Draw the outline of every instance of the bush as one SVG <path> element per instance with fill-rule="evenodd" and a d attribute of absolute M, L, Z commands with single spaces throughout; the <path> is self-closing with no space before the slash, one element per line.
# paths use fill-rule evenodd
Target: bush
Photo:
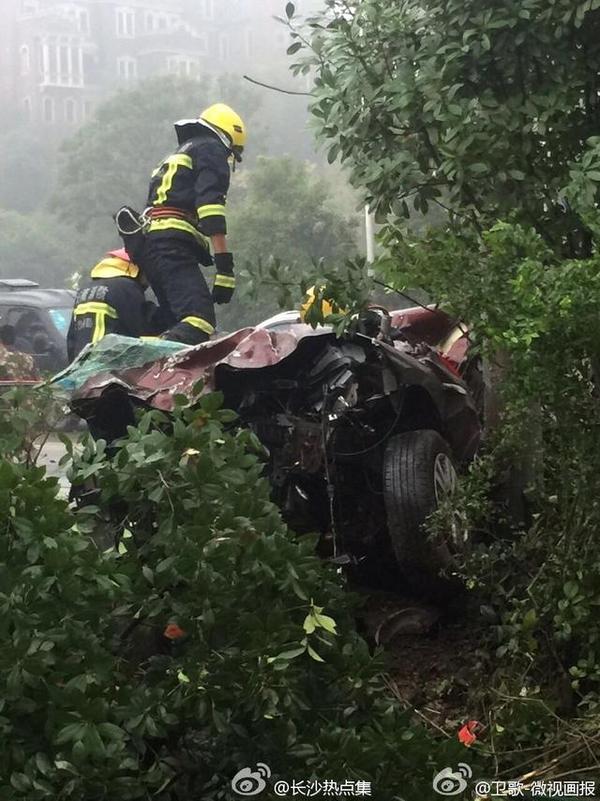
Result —
<path fill-rule="evenodd" d="M 261 473 L 260 446 L 251 433 L 231 428 L 234 414 L 221 408 L 219 395 L 207 395 L 192 407 L 178 406 L 172 420 L 156 411 L 146 413 L 114 453 L 89 441 L 72 471 L 78 481 L 93 476 L 100 491 L 98 506 L 75 511 L 57 496 L 57 480 L 45 477 L 43 469 L 6 458 L 0 464 L 0 516 L 6 521 L 0 556 L 3 652 L 0 657 L 0 729 L 5 746 L 0 755 L 0 793 L 3 799 L 152 799 L 228 799 L 231 779 L 241 768 L 264 761 L 282 779 L 309 778 L 371 781 L 379 798 L 423 799 L 438 768 L 456 760 L 457 743 L 435 744 L 386 693 L 381 656 L 372 654 L 353 628 L 353 604 L 334 570 L 316 559 L 311 538 L 296 540 L 284 526 Z M 119 534 L 115 545 L 103 550 L 95 545 L 107 532 Z M 13 398 L 1 397 L 2 414 L 15 414 Z"/>
<path fill-rule="evenodd" d="M 600 691 L 598 606 L 600 602 L 600 564 L 597 545 L 600 510 L 596 490 L 599 462 L 598 350 L 600 334 L 597 306 L 600 260 L 597 254 L 587 260 L 566 260 L 554 255 L 532 229 L 500 222 L 480 239 L 438 231 L 414 244 L 401 237 L 387 237 L 392 256 L 384 267 L 388 280 L 410 280 L 419 275 L 423 285 L 449 309 L 469 319 L 475 341 L 491 364 L 502 362 L 501 409 L 499 428 L 486 439 L 486 456 L 476 463 L 459 494 L 463 528 L 485 532 L 485 537 L 469 554 L 463 570 L 468 586 L 478 590 L 481 605 L 494 610 L 497 622 L 491 647 L 496 670 L 488 687 L 473 687 L 473 705 L 484 699 L 499 727 L 494 742 L 521 763 L 523 755 L 514 752 L 515 742 L 532 749 L 533 764 L 546 751 L 559 761 L 557 771 L 573 769 L 580 757 L 598 757 L 597 744 L 589 744 L 587 733 L 597 731 Z M 499 473 L 528 460 L 531 480 L 525 489 L 527 515 L 509 530 L 500 521 L 489 497 Z M 578 716 L 576 728 L 569 719 Z"/>

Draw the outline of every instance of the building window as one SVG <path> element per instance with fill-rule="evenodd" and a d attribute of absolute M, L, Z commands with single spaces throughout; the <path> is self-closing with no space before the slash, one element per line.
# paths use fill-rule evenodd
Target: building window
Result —
<path fill-rule="evenodd" d="M 75 101 L 71 98 L 67 98 L 64 103 L 64 118 L 66 123 L 72 123 L 76 122 L 76 108 Z"/>
<path fill-rule="evenodd" d="M 162 16 L 158 17 L 158 29 L 163 31 L 166 30 L 167 26 L 167 19 L 165 16 Z"/>
<path fill-rule="evenodd" d="M 201 17 L 207 20 L 214 20 L 214 0 L 199 0 L 199 11 Z"/>
<path fill-rule="evenodd" d="M 248 29 L 245 32 L 245 48 L 247 57 L 252 57 L 254 50 L 254 34 L 252 30 Z"/>
<path fill-rule="evenodd" d="M 197 60 L 180 56 L 174 56 L 167 59 L 167 72 L 184 77 L 194 77 L 198 76 L 199 70 L 199 65 Z"/>
<path fill-rule="evenodd" d="M 49 123 L 54 122 L 55 116 L 55 108 L 54 99 L 46 96 L 43 100 L 43 118 L 44 122 Z"/>
<path fill-rule="evenodd" d="M 219 39 L 219 53 L 221 61 L 228 61 L 230 58 L 230 41 L 228 35 L 221 35 Z"/>
<path fill-rule="evenodd" d="M 155 26 L 155 18 L 153 14 L 149 13 L 147 13 L 145 21 L 145 25 L 146 31 L 153 31 Z"/>
<path fill-rule="evenodd" d="M 29 74 L 30 70 L 30 51 L 28 45 L 22 45 L 19 52 L 20 58 L 20 67 L 21 75 L 25 75 Z"/>
<path fill-rule="evenodd" d="M 126 56 L 117 58 L 117 72 L 120 79 L 126 81 L 134 80 L 137 76 L 137 63 L 135 59 L 131 57 Z"/>
<path fill-rule="evenodd" d="M 34 41 L 34 51 L 35 55 L 34 58 L 35 68 L 40 79 L 43 80 L 44 76 L 43 48 L 41 39 L 37 37 Z"/>
<path fill-rule="evenodd" d="M 48 40 L 44 41 L 43 49 L 44 63 L 44 69 L 45 83 L 51 84 L 55 84 L 57 80 L 58 70 L 58 50 L 55 37 L 50 37 Z"/>
<path fill-rule="evenodd" d="M 128 8 L 116 8 L 116 19 L 117 37 L 122 38 L 131 38 L 135 36 L 135 14 L 133 10 Z"/>
<path fill-rule="evenodd" d="M 90 30 L 89 14 L 87 9 L 79 9 L 77 13 L 78 28 L 81 33 L 88 34 Z"/>
<path fill-rule="evenodd" d="M 36 56 L 41 82 L 47 85 L 70 86 L 84 86 L 83 52 L 82 47 L 74 40 L 63 38 L 57 41 L 55 37 L 36 41 Z"/>
<path fill-rule="evenodd" d="M 69 85 L 73 80 L 73 76 L 72 53 L 71 48 L 67 45 L 61 44 L 58 48 L 58 64 L 59 68 L 58 77 L 58 83 L 62 85 Z"/>
<path fill-rule="evenodd" d="M 82 116 L 84 120 L 86 120 L 90 118 L 92 114 L 92 103 L 89 101 L 84 101 L 82 109 Z"/>
<path fill-rule="evenodd" d="M 32 105 L 30 97 L 25 97 L 22 102 L 23 109 L 23 113 L 26 121 L 30 122 L 32 119 Z"/>
<path fill-rule="evenodd" d="M 208 55 L 208 38 L 206 33 L 199 33 L 196 38 L 197 40 L 197 45 L 195 49 L 199 55 Z"/>

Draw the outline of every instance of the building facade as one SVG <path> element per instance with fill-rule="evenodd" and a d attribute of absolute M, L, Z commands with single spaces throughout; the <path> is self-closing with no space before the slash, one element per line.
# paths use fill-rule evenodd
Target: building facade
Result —
<path fill-rule="evenodd" d="M 192 77 L 220 73 L 261 73 L 261 64 L 284 62 L 288 36 L 286 29 L 272 18 L 282 14 L 286 2 L 281 0 L 3 0 L 4 18 L 0 27 L 0 98 L 5 108 L 15 109 L 19 116 L 32 123 L 58 127 L 77 126 L 89 118 L 96 104 L 116 89 L 153 76 L 168 73 Z"/>

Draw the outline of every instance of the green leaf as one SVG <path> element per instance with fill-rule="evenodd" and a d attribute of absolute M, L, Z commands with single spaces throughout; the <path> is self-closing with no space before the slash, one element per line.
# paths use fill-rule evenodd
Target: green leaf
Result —
<path fill-rule="evenodd" d="M 303 627 L 306 633 L 310 634 L 314 632 L 316 627 L 315 617 L 311 614 L 308 614 L 304 620 Z"/>
<path fill-rule="evenodd" d="M 39 752 L 35 755 L 35 762 L 36 766 L 41 773 L 46 776 L 52 771 L 52 766 L 46 754 Z"/>
<path fill-rule="evenodd" d="M 125 731 L 121 727 L 109 722 L 99 723 L 97 728 L 101 735 L 106 736 L 108 740 L 118 741 L 124 739 L 127 735 Z"/>
<path fill-rule="evenodd" d="M 291 583 L 293 590 L 296 596 L 300 599 L 304 601 L 308 600 L 308 595 L 304 591 L 300 585 L 296 578 L 292 578 Z"/>
<path fill-rule="evenodd" d="M 27 775 L 23 773 L 12 773 L 10 777 L 10 784 L 16 789 L 21 792 L 25 792 L 31 789 L 32 785 L 31 779 Z"/>
<path fill-rule="evenodd" d="M 67 744 L 65 743 L 74 742 L 82 738 L 86 729 L 86 725 L 82 723 L 71 723 L 63 727 L 58 733 L 54 742 L 58 745 Z"/>
<path fill-rule="evenodd" d="M 285 12 L 288 19 L 290 19 L 294 16 L 295 12 L 295 4 L 291 2 L 286 3 Z"/>
<path fill-rule="evenodd" d="M 316 624 L 331 633 L 336 634 L 336 621 L 332 618 L 328 616 L 320 614 L 315 614 L 315 620 Z"/>
<path fill-rule="evenodd" d="M 81 674 L 70 679 L 65 685 L 65 689 L 70 690 L 76 690 L 83 693 L 85 692 L 88 685 L 88 679 L 87 674 Z"/>
<path fill-rule="evenodd" d="M 221 734 L 225 733 L 228 728 L 226 720 L 224 716 L 213 706 L 212 712 L 212 716 L 213 722 L 217 731 Z"/>
<path fill-rule="evenodd" d="M 310 655 L 312 659 L 318 662 L 324 662 L 324 661 L 320 655 L 309 645 L 307 645 L 307 651 L 309 655 Z"/>
<path fill-rule="evenodd" d="M 328 152 L 327 159 L 328 163 L 331 164 L 335 162 L 339 153 L 339 149 L 338 145 L 334 145 Z"/>
<path fill-rule="evenodd" d="M 288 661 L 296 658 L 306 652 L 306 647 L 299 647 L 301 648 L 291 649 L 280 653 L 274 657 L 270 657 L 267 661 L 271 663 L 276 660 L 283 660 Z"/>
<path fill-rule="evenodd" d="M 571 580 L 566 582 L 563 586 L 563 590 L 564 594 L 567 598 L 571 600 L 575 598 L 579 591 L 579 586 L 577 582 Z"/>
<path fill-rule="evenodd" d="M 162 573 L 168 570 L 172 565 L 176 563 L 178 556 L 171 556 L 162 560 L 156 565 L 155 572 L 158 574 Z"/>
<path fill-rule="evenodd" d="M 67 761 L 63 760 L 55 760 L 54 764 L 57 769 L 67 771 L 73 773 L 77 773 L 75 766 L 71 763 Z"/>
<path fill-rule="evenodd" d="M 95 756 L 103 756 L 106 750 L 97 728 L 94 724 L 87 724 L 82 741 L 88 754 Z"/>

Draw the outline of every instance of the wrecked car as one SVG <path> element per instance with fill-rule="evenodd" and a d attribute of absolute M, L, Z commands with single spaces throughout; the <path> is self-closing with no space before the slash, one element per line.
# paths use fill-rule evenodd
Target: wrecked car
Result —
<path fill-rule="evenodd" d="M 419 307 L 389 312 L 380 308 L 371 313 L 370 328 L 348 331 L 338 338 L 329 326 L 309 327 L 293 311 L 279 315 L 258 326 L 244 329 L 196 347 L 152 355 L 150 344 L 109 336 L 90 351 L 101 369 L 85 373 L 85 363 L 66 372 L 67 383 L 83 370 L 83 379 L 74 382 L 73 409 L 99 427 L 105 407 L 115 436 L 116 401 L 172 410 L 175 394 L 191 394 L 199 379 L 204 380 L 204 391 L 221 390 L 226 406 L 237 411 L 240 423 L 255 432 L 268 454 L 265 466 L 274 499 L 294 532 L 320 532 L 319 554 L 346 566 L 360 581 L 390 588 L 407 581 L 415 590 L 427 596 L 443 590 L 450 580 L 439 573 L 452 564 L 453 551 L 461 547 L 454 531 L 432 540 L 422 526 L 429 516 L 454 488 L 457 475 L 475 456 L 482 432 L 475 394 L 469 388 L 469 374 L 476 373 L 465 328 L 438 309 Z"/>

